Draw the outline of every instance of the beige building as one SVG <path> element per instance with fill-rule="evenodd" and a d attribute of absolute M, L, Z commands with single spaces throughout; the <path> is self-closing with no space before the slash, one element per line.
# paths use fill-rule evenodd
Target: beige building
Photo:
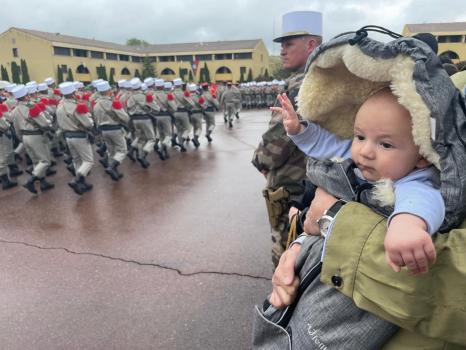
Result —
<path fill-rule="evenodd" d="M 403 30 L 403 36 L 410 36 L 424 32 L 430 33 L 437 37 L 438 44 L 438 55 L 446 55 L 451 58 L 454 63 L 457 63 L 461 61 L 466 61 L 466 22 L 454 22 L 452 23 L 435 23 L 413 24 L 406 24 Z"/>
<path fill-rule="evenodd" d="M 98 68 L 104 65 L 108 79 L 113 69 L 114 80 L 129 79 L 136 75 L 137 70 L 141 76 L 143 71 L 143 60 L 148 60 L 154 66 L 157 76 L 167 80 L 183 75 L 184 80 L 189 80 L 190 71 L 194 81 L 198 82 L 206 64 L 211 81 L 239 81 L 242 76 L 245 81 L 251 69 L 253 79 L 266 73 L 270 74 L 269 63 L 269 54 L 262 40 L 219 41 L 215 42 L 151 45 L 144 47 L 127 46 L 113 43 L 64 35 L 59 33 L 52 33 L 26 29 L 11 28 L 0 34 L 0 63 L 7 71 L 12 81 L 12 61 L 20 65 L 20 60 L 24 59 L 27 64 L 30 80 L 41 82 L 47 77 L 58 79 L 58 69 L 62 72 L 65 80 L 70 69 L 75 80 L 89 82 L 98 78 Z"/>

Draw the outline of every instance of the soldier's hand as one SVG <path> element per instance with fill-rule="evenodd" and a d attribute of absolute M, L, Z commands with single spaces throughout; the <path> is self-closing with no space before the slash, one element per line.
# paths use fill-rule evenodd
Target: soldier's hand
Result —
<path fill-rule="evenodd" d="M 287 95 L 285 93 L 276 96 L 282 107 L 270 107 L 271 111 L 275 111 L 280 113 L 282 117 L 285 129 L 289 135 L 295 135 L 300 133 L 304 128 L 301 124 L 297 114 L 292 104 Z"/>
<path fill-rule="evenodd" d="M 317 187 L 315 194 L 315 196 L 312 202 L 306 215 L 306 218 L 303 225 L 304 232 L 311 235 L 320 235 L 320 230 L 318 225 L 317 220 L 324 215 L 324 212 L 332 206 L 337 200 L 336 198 L 322 189 Z"/>
<path fill-rule="evenodd" d="M 278 309 L 285 308 L 293 303 L 296 297 L 299 285 L 299 278 L 295 274 L 295 264 L 301 248 L 300 244 L 295 244 L 290 248 L 284 252 L 280 259 L 279 264 L 276 269 L 272 278 L 273 290 L 269 298 L 269 303 Z"/>
<path fill-rule="evenodd" d="M 290 222 L 291 221 L 294 215 L 299 214 L 299 209 L 295 207 L 291 207 L 289 210 L 288 216 Z"/>

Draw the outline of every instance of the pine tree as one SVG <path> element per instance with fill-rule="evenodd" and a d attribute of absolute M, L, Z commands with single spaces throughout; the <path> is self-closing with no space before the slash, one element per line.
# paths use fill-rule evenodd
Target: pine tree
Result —
<path fill-rule="evenodd" d="M 57 80 L 58 84 L 62 83 L 64 80 L 63 73 L 61 68 L 58 64 L 57 66 Z"/>
<path fill-rule="evenodd" d="M 242 83 L 244 82 L 244 76 L 245 68 L 244 70 L 242 66 L 240 69 L 240 78 L 239 82 Z"/>
<path fill-rule="evenodd" d="M 2 64 L 1 66 L 1 74 L 2 80 L 7 81 L 9 81 L 8 71 L 6 69 Z"/>
<path fill-rule="evenodd" d="M 138 69 L 136 69 L 135 72 L 135 77 L 141 78 L 141 76 Z"/>
<path fill-rule="evenodd" d="M 115 85 L 114 75 L 115 73 L 115 68 L 111 68 L 110 70 L 109 83 L 111 85 Z"/>
<path fill-rule="evenodd" d="M 67 74 L 67 81 L 72 81 L 70 82 L 74 81 L 74 79 L 71 68 L 69 68 Z"/>
<path fill-rule="evenodd" d="M 13 83 L 20 84 L 21 84 L 20 73 L 21 75 L 20 68 L 16 62 L 14 60 L 11 65 L 12 77 Z"/>
<path fill-rule="evenodd" d="M 101 63 L 98 68 L 97 66 L 97 74 L 99 79 L 103 79 L 103 80 L 107 81 L 107 75 L 105 65 L 104 67 Z"/>
<path fill-rule="evenodd" d="M 249 82 L 253 81 L 253 77 L 252 70 L 253 69 L 249 68 L 247 79 L 248 83 Z"/>
<path fill-rule="evenodd" d="M 21 59 L 20 61 L 22 76 L 22 83 L 25 84 L 30 81 L 30 79 L 26 62 L 24 59 Z"/>
<path fill-rule="evenodd" d="M 268 69 L 265 69 L 265 72 L 263 78 L 265 81 L 269 81 L 270 79 L 268 72 Z"/>
<path fill-rule="evenodd" d="M 204 67 L 205 81 L 209 83 L 211 82 L 210 73 L 209 69 L 208 68 L 207 64 L 205 61 Z"/>
<path fill-rule="evenodd" d="M 155 73 L 154 66 L 153 66 L 149 57 L 144 57 L 143 59 L 143 63 L 142 78 L 144 79 L 148 77 L 155 77 Z"/>
<path fill-rule="evenodd" d="M 189 82 L 193 82 L 194 78 L 193 80 L 193 75 L 192 70 L 189 70 L 189 74 L 188 79 Z"/>

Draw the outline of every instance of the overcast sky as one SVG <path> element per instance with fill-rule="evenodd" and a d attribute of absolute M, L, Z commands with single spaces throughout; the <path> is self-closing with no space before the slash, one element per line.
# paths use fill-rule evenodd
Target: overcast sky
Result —
<path fill-rule="evenodd" d="M 4 31 L 13 26 L 22 28 L 40 30 L 125 44 L 127 38 L 135 37 L 145 40 L 152 44 L 226 40 L 263 39 L 271 54 L 279 54 L 279 45 L 272 42 L 273 36 L 278 36 L 281 32 L 281 18 L 284 13 L 297 10 L 308 10 L 321 11 L 323 15 L 324 39 L 328 39 L 342 32 L 355 30 L 364 25 L 375 24 L 384 26 L 396 32 L 401 32 L 405 23 L 424 23 L 466 21 L 466 6 L 464 1 L 456 0 L 362 0 L 358 1 L 346 0 L 284 0 L 280 1 L 238 0 L 197 0 L 193 1 L 169 0 L 48 0 L 1 0 L 0 23 L 0 31 Z"/>

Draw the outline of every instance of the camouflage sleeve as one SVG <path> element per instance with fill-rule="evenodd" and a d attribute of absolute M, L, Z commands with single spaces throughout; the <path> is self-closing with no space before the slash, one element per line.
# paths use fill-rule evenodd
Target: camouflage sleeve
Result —
<path fill-rule="evenodd" d="M 272 113 L 272 120 L 268 129 L 262 136 L 262 140 L 254 153 L 252 163 L 260 171 L 270 171 L 281 167 L 288 160 L 290 156 L 297 148 L 297 147 L 287 135 L 282 122 L 277 113 Z"/>

